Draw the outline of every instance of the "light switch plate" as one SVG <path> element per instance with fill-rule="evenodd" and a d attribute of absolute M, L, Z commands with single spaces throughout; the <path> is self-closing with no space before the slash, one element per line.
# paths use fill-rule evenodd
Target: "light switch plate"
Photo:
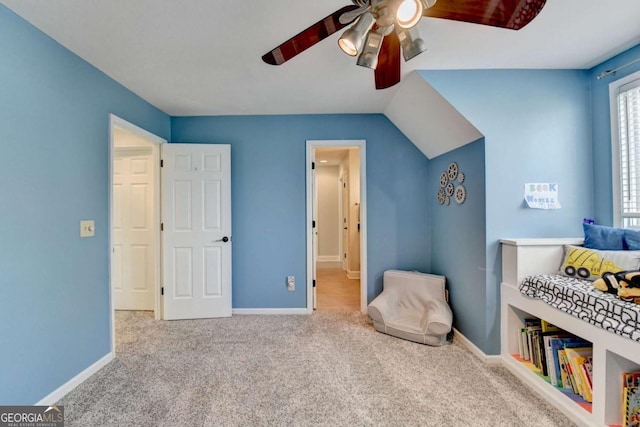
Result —
<path fill-rule="evenodd" d="M 80 237 L 93 237 L 95 234 L 95 227 L 94 220 L 81 220 L 80 223 Z"/>

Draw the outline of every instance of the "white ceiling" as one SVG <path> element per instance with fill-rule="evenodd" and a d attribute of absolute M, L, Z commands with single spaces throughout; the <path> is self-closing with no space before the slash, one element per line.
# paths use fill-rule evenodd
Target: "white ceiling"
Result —
<path fill-rule="evenodd" d="M 68 48 L 146 100 L 173 116 L 196 115 L 343 113 L 381 113 L 398 87 L 375 91 L 372 70 L 356 66 L 354 59 L 341 52 L 337 45 L 337 33 L 281 66 L 271 66 L 262 62 L 261 55 L 342 6 L 349 4 L 348 0 L 299 1 L 213 0 L 0 0 L 8 7 Z M 429 50 L 402 66 L 403 77 L 415 69 L 540 68 L 588 68 L 640 42 L 640 0 L 549 0 L 540 15 L 528 26 L 518 32 L 473 24 L 424 18 L 418 26 Z"/>
<path fill-rule="evenodd" d="M 335 166 L 340 165 L 347 155 L 349 151 L 349 148 L 321 147 L 315 149 L 315 159 L 319 164 L 319 166 Z"/>

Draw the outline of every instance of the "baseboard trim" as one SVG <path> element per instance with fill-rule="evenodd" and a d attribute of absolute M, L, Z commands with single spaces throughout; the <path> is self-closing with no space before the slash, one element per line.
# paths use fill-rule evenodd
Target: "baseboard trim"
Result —
<path fill-rule="evenodd" d="M 308 314 L 307 308 L 236 308 L 232 310 L 232 314 L 235 315 L 295 315 Z"/>
<path fill-rule="evenodd" d="M 316 261 L 319 262 L 340 262 L 340 256 L 338 255 L 325 255 L 323 256 L 317 256 Z"/>
<path fill-rule="evenodd" d="M 35 404 L 36 406 L 49 405 L 53 405 L 71 391 L 114 359 L 114 353 L 110 352 L 71 379 L 43 398 Z"/>
<path fill-rule="evenodd" d="M 454 328 L 454 337 L 459 339 L 462 345 L 469 349 L 471 353 L 480 359 L 480 360 L 489 365 L 502 365 L 502 359 L 500 355 L 488 355 L 486 354 L 472 342 L 461 333 L 461 332 Z"/>
<path fill-rule="evenodd" d="M 355 271 L 347 270 L 347 277 L 350 279 L 360 279 L 360 271 Z"/>

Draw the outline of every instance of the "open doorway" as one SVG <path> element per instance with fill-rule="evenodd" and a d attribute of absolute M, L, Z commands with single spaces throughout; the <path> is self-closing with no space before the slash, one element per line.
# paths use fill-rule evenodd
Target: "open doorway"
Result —
<path fill-rule="evenodd" d="M 308 183 L 307 188 L 308 198 L 308 265 L 309 295 L 308 308 L 322 310 L 359 311 L 366 312 L 367 302 L 366 259 L 366 185 L 364 141 L 308 141 Z"/>
<path fill-rule="evenodd" d="M 109 168 L 110 182 L 109 215 L 110 239 L 110 285 L 112 324 L 112 351 L 115 350 L 115 311 L 152 311 L 155 319 L 160 319 L 160 277 L 161 273 L 160 250 L 160 144 L 166 141 L 118 117 L 110 115 L 110 145 Z"/>

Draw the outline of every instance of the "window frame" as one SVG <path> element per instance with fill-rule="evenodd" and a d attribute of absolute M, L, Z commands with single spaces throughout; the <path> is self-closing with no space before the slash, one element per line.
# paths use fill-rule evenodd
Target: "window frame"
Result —
<path fill-rule="evenodd" d="M 631 83 L 637 81 L 640 85 L 640 70 L 625 77 L 619 79 L 609 84 L 609 95 L 610 109 L 611 131 L 612 167 L 613 225 L 616 227 L 623 227 L 624 223 L 624 217 L 640 217 L 640 213 L 637 215 L 625 215 L 623 218 L 622 199 L 622 188 L 620 166 L 620 147 L 619 124 L 619 109 L 618 96 L 620 88 Z"/>

